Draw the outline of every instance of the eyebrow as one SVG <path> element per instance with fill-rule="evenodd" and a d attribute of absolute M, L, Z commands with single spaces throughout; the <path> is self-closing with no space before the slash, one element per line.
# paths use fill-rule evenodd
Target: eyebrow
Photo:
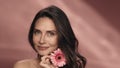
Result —
<path fill-rule="evenodd" d="M 54 30 L 50 30 L 46 32 L 51 32 L 56 33 L 58 32 Z"/>
<path fill-rule="evenodd" d="M 58 32 L 55 30 L 47 30 L 47 32 Z M 42 31 L 36 28 L 33 29 L 35 30 Z"/>
<path fill-rule="evenodd" d="M 39 29 L 34 28 L 33 32 L 34 30 L 41 31 Z"/>

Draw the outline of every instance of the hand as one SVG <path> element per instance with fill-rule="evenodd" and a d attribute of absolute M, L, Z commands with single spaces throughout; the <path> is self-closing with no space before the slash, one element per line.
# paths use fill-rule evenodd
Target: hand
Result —
<path fill-rule="evenodd" d="M 41 66 L 45 68 L 59 68 L 55 66 L 50 62 L 50 57 L 48 56 L 45 56 L 41 57 L 40 67 Z"/>

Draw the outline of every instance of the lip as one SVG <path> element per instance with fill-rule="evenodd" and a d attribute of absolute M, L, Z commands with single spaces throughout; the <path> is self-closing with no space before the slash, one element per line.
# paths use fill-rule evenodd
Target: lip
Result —
<path fill-rule="evenodd" d="M 46 50 L 50 47 L 41 46 L 37 46 L 39 50 Z"/>

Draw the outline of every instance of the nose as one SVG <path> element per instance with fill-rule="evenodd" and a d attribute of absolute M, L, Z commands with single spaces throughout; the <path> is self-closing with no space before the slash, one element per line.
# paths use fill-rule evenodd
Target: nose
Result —
<path fill-rule="evenodd" d="M 40 44 L 44 44 L 45 42 L 45 35 L 41 35 L 40 38 L 39 42 Z"/>

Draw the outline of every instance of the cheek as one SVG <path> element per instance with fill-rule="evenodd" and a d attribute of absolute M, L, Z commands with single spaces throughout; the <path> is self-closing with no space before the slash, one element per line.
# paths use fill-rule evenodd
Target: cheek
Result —
<path fill-rule="evenodd" d="M 35 43 L 40 39 L 38 37 L 34 36 L 33 37 L 33 43 Z"/>
<path fill-rule="evenodd" d="M 49 44 L 54 45 L 52 46 L 57 46 L 58 44 L 57 37 L 53 38 L 49 38 L 51 39 L 47 40 Z"/>

